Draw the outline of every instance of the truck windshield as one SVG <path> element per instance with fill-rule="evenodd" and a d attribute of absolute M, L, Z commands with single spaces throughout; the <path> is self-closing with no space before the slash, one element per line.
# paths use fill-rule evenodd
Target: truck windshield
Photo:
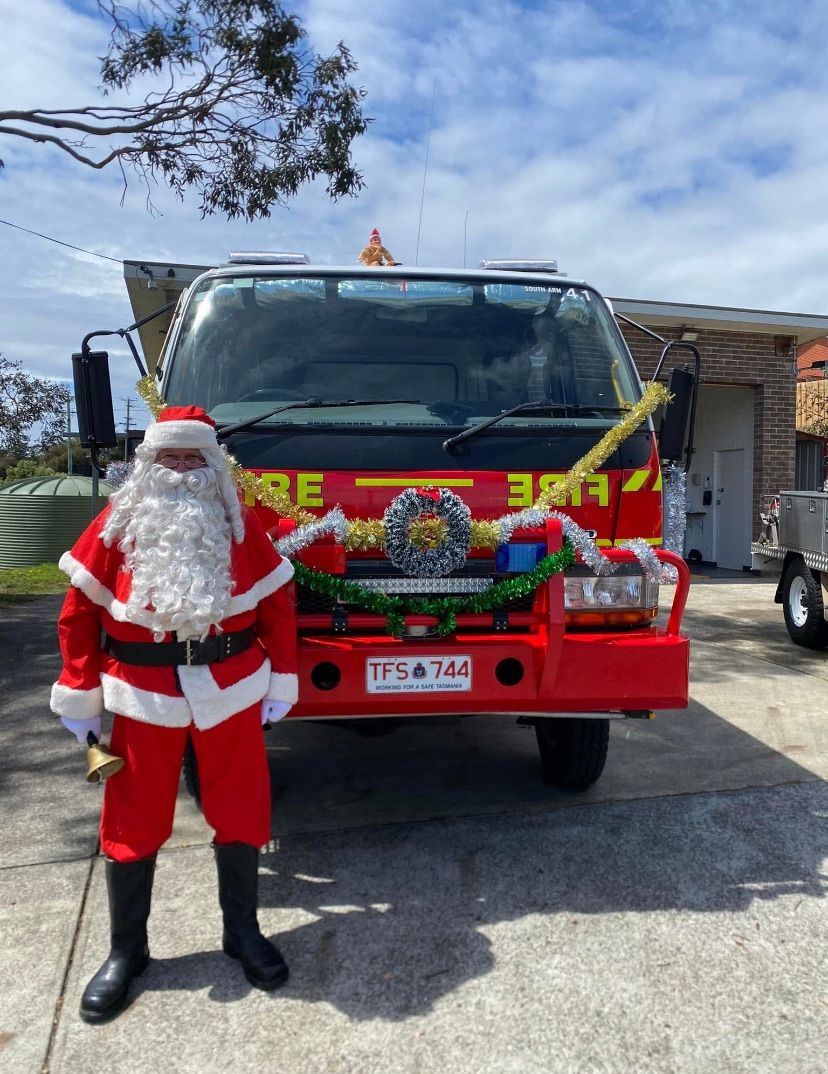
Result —
<path fill-rule="evenodd" d="M 395 274 L 386 276 L 225 274 L 205 278 L 190 296 L 172 353 L 168 357 L 164 393 L 169 404 L 199 404 L 221 423 L 240 422 L 294 400 L 371 400 L 371 406 L 316 409 L 289 408 L 262 422 L 323 425 L 468 427 L 525 401 L 550 400 L 562 406 L 519 410 L 491 429 L 608 424 L 640 397 L 640 387 L 618 329 L 604 301 L 589 288 L 561 283 L 516 282 L 512 279 L 406 277 Z"/>

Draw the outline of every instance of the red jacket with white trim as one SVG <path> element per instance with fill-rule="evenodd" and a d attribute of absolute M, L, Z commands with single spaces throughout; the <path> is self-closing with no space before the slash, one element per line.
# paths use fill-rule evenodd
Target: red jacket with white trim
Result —
<path fill-rule="evenodd" d="M 226 633 L 253 628 L 258 639 L 250 648 L 221 662 L 208 665 L 147 667 L 119 662 L 102 648 L 102 630 L 119 642 L 153 642 L 149 610 L 136 622 L 126 620 L 125 609 L 132 578 L 124 568 L 124 556 L 116 546 L 107 549 L 100 535 L 109 513 L 108 506 L 90 525 L 71 550 L 61 557 L 60 566 L 72 580 L 57 624 L 64 667 L 51 693 L 51 711 L 70 718 L 85 719 L 99 715 L 103 709 L 159 726 L 180 727 L 193 723 L 203 731 L 265 698 L 294 704 L 297 698 L 295 603 L 290 583 L 294 567 L 280 556 L 253 511 L 243 507 L 245 534 L 242 544 L 231 544 L 232 593 L 227 615 L 219 626 Z M 181 640 L 168 633 L 164 641 Z"/>

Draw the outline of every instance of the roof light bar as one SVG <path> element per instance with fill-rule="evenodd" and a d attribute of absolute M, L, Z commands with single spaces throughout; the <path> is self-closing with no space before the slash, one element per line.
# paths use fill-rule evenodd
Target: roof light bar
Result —
<path fill-rule="evenodd" d="M 538 272 L 544 272 L 558 274 L 558 264 L 556 260 L 528 259 L 485 259 L 480 262 L 480 267 L 484 269 Z"/>
<path fill-rule="evenodd" d="M 307 254 L 295 252 L 273 252 L 238 251 L 229 253 L 228 264 L 245 265 L 310 265 L 310 260 Z"/>

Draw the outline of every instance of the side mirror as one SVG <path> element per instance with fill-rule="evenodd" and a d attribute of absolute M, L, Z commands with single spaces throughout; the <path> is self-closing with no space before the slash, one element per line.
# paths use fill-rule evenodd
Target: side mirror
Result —
<path fill-rule="evenodd" d="M 107 352 L 93 352 L 85 349 L 80 353 L 72 354 L 74 390 L 80 442 L 83 447 L 89 448 L 94 465 L 100 470 L 97 455 L 98 450 L 117 446 L 117 440 L 110 382 Z"/>
<path fill-rule="evenodd" d="M 688 420 L 695 393 L 695 375 L 687 369 L 676 367 L 671 372 L 668 389 L 672 397 L 666 406 L 662 418 L 658 436 L 659 454 L 662 461 L 679 462 L 685 452 Z"/>

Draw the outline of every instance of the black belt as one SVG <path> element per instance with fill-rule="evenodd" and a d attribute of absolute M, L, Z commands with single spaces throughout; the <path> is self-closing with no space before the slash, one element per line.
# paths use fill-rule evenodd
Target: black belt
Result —
<path fill-rule="evenodd" d="M 117 660 L 125 663 L 143 666 L 160 666 L 201 665 L 219 663 L 248 649 L 253 645 L 256 636 L 252 628 L 241 631 L 210 636 L 202 640 L 193 638 L 178 642 L 145 643 L 121 641 L 105 635 L 104 649 Z"/>

